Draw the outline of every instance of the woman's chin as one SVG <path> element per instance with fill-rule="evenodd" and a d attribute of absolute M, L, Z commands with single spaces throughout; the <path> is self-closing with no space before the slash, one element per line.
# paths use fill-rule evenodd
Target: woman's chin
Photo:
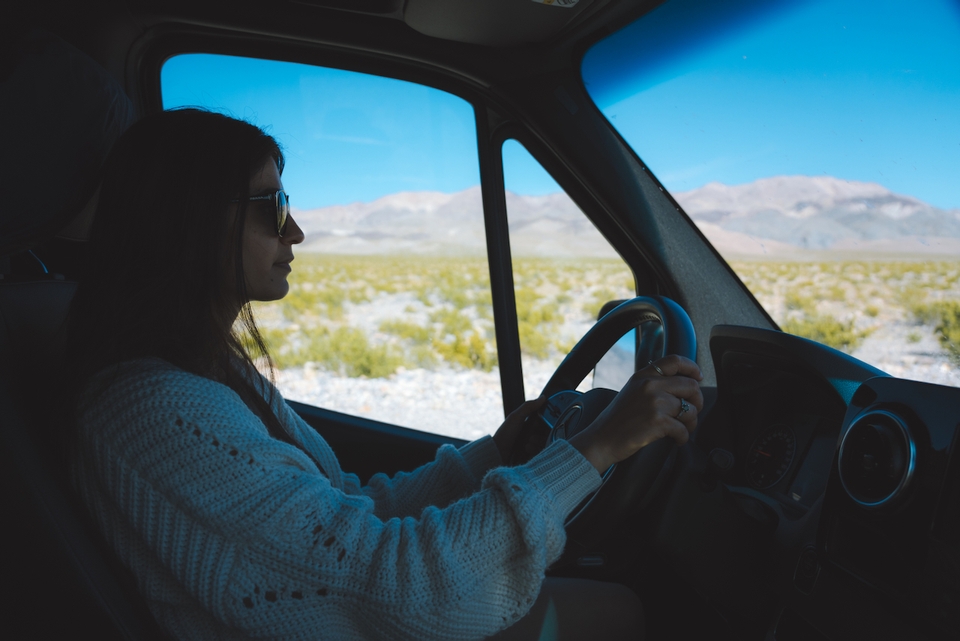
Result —
<path fill-rule="evenodd" d="M 272 282 L 269 287 L 265 287 L 255 292 L 248 292 L 249 299 L 252 301 L 263 302 L 271 302 L 279 300 L 285 297 L 289 291 L 289 285 L 285 279 Z"/>
<path fill-rule="evenodd" d="M 278 289 L 275 293 L 268 301 L 275 301 L 279 300 L 283 298 L 288 294 L 289 290 L 289 285 L 284 280 L 283 287 Z"/>

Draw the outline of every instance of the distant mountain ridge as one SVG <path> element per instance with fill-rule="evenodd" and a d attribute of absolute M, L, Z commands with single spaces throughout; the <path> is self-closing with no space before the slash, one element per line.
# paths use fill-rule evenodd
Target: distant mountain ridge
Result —
<path fill-rule="evenodd" d="M 481 192 L 478 186 L 452 194 L 436 192 L 402 192 L 385 196 L 369 203 L 357 203 L 310 210 L 294 210 L 294 216 L 308 238 L 302 247 L 309 251 L 356 254 L 397 253 L 456 255 L 482 255 L 486 249 Z M 589 256 L 616 257 L 615 253 L 573 202 L 563 192 L 541 196 L 521 196 L 508 192 L 506 197 L 511 234 L 511 250 L 515 255 L 540 256 Z"/>
<path fill-rule="evenodd" d="M 850 253 L 863 252 L 960 254 L 960 210 L 941 210 L 912 197 L 899 195 L 877 184 L 842 180 L 830 177 L 779 176 L 734 186 L 712 183 L 691 191 L 674 193 L 675 199 L 722 254 L 732 256 L 776 255 L 808 251 Z M 485 246 L 480 187 L 475 187 L 453 194 L 434 192 L 400 192 L 370 202 L 295 211 L 296 219 L 308 237 L 303 249 L 328 253 L 352 253 L 482 254 Z M 613 252 L 574 203 L 563 192 L 542 196 L 522 196 L 507 192 L 507 203 L 513 253 L 517 255 L 552 256 L 614 256 Z"/>
<path fill-rule="evenodd" d="M 674 198 L 709 237 L 736 234 L 739 241 L 749 244 L 740 234 L 757 243 L 766 242 L 779 249 L 833 251 L 863 251 L 945 253 L 957 253 L 960 248 L 960 210 L 942 210 L 912 197 L 895 194 L 879 184 L 842 180 L 831 177 L 779 176 L 736 186 L 712 183 L 691 191 L 675 193 Z M 731 238 L 723 237 L 727 252 L 742 251 L 748 247 L 730 246 Z"/>

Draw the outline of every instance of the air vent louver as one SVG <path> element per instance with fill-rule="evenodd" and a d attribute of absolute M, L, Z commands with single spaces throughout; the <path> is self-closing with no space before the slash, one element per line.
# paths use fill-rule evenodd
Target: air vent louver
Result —
<path fill-rule="evenodd" d="M 913 476 L 916 460 L 916 447 L 904 422 L 893 413 L 876 409 L 857 418 L 842 439 L 838 462 L 840 480 L 847 494 L 858 504 L 867 508 L 877 508 L 888 505 L 906 490 Z"/>

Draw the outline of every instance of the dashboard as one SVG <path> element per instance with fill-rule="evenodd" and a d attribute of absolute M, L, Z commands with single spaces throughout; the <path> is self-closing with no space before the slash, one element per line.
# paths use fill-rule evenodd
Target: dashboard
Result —
<path fill-rule="evenodd" d="M 960 390 L 894 378 L 845 354 L 804 339 L 773 331 L 720 325 L 711 334 L 710 347 L 717 373 L 717 399 L 695 434 L 695 447 L 681 449 L 655 542 L 674 570 L 696 589 L 741 637 L 782 641 L 797 639 L 953 639 L 960 624 Z"/>

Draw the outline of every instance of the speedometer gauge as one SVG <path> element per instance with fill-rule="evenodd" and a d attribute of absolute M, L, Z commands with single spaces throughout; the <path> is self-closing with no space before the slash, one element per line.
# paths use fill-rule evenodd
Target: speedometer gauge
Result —
<path fill-rule="evenodd" d="M 785 476 L 793 462 L 796 450 L 796 437 L 792 429 L 785 425 L 773 425 L 758 436 L 751 446 L 746 461 L 746 471 L 749 483 L 757 489 L 767 489 L 777 484 Z"/>

